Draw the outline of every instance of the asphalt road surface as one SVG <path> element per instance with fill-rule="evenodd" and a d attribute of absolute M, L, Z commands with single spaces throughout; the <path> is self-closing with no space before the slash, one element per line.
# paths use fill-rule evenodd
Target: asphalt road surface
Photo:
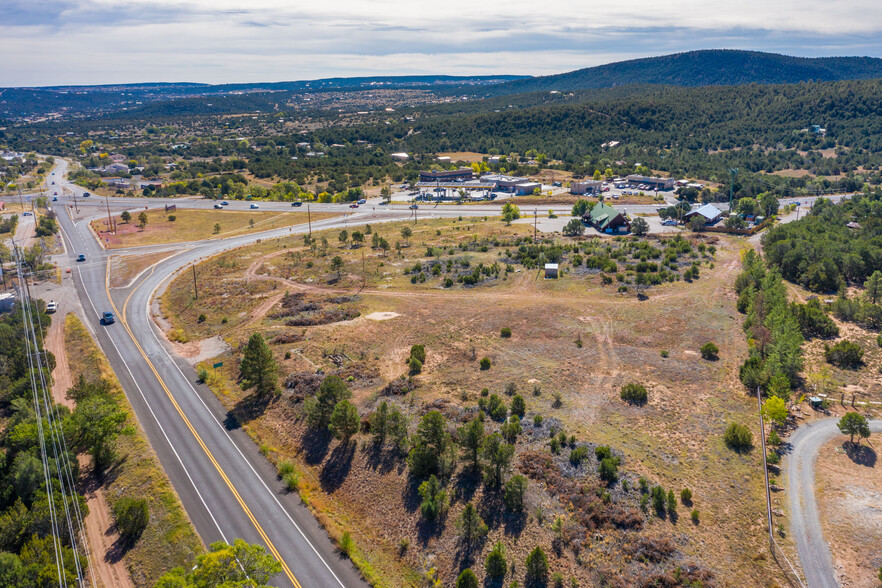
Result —
<path fill-rule="evenodd" d="M 837 426 L 838 418 L 829 418 L 802 426 L 790 437 L 791 451 L 787 459 L 788 481 L 790 492 L 791 529 L 796 542 L 798 553 L 809 588 L 835 588 L 839 585 L 836 580 L 830 549 L 823 537 L 815 494 L 815 465 L 820 448 L 831 439 L 841 434 Z M 871 432 L 876 433 L 882 432 L 882 420 L 870 421 Z"/>

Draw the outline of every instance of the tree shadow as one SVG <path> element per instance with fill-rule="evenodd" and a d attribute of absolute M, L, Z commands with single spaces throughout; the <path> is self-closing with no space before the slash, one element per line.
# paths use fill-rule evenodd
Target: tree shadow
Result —
<path fill-rule="evenodd" d="M 476 471 L 470 468 L 466 468 L 459 472 L 453 481 L 453 485 L 456 491 L 458 499 L 467 502 L 471 501 L 481 482 L 481 478 L 480 471 Z"/>
<path fill-rule="evenodd" d="M 378 444 L 374 443 L 370 443 L 365 452 L 367 458 L 366 465 L 369 468 L 381 474 L 387 474 L 401 464 L 401 460 L 396 449 L 389 450 Z"/>
<path fill-rule="evenodd" d="M 318 465 L 324 460 L 328 452 L 332 437 L 330 433 L 327 429 L 318 429 L 308 428 L 301 437 L 301 446 L 306 463 L 310 465 Z"/>
<path fill-rule="evenodd" d="M 504 584 L 504 578 L 493 578 L 485 577 L 484 584 L 484 588 L 502 588 Z"/>
<path fill-rule="evenodd" d="M 239 428 L 250 421 L 262 415 L 267 409 L 277 398 L 275 395 L 264 395 L 251 394 L 241 399 L 226 415 L 224 421 L 224 427 L 228 430 L 234 430 Z"/>
<path fill-rule="evenodd" d="M 854 463 L 868 467 L 874 468 L 877 458 L 875 450 L 869 446 L 848 441 L 843 444 L 843 448 L 848 456 Z"/>
<path fill-rule="evenodd" d="M 345 480 L 351 469 L 352 462 L 357 445 L 356 441 L 351 441 L 345 445 L 340 444 L 332 451 L 328 460 L 324 463 L 319 479 L 323 489 L 327 491 L 333 491 L 339 488 Z"/>

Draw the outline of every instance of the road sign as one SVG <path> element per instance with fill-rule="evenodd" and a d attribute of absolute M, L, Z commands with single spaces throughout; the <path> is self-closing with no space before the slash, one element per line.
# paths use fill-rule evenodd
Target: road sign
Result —
<path fill-rule="evenodd" d="M 223 366 L 223 362 L 218 362 L 214 364 L 213 363 L 213 368 L 219 368 Z"/>

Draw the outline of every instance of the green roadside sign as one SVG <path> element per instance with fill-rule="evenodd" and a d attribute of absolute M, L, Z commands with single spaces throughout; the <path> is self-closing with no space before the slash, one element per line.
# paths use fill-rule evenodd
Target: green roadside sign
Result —
<path fill-rule="evenodd" d="M 223 362 L 220 362 L 213 364 L 213 368 L 218 368 L 223 366 Z"/>

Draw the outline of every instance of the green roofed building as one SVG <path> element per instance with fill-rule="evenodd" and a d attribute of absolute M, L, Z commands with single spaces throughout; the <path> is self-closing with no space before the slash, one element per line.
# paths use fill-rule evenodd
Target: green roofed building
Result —
<path fill-rule="evenodd" d="M 583 215 L 583 221 L 587 224 L 592 226 L 599 231 L 606 233 L 625 233 L 630 232 L 630 222 L 626 216 L 612 207 L 600 202 Z"/>

